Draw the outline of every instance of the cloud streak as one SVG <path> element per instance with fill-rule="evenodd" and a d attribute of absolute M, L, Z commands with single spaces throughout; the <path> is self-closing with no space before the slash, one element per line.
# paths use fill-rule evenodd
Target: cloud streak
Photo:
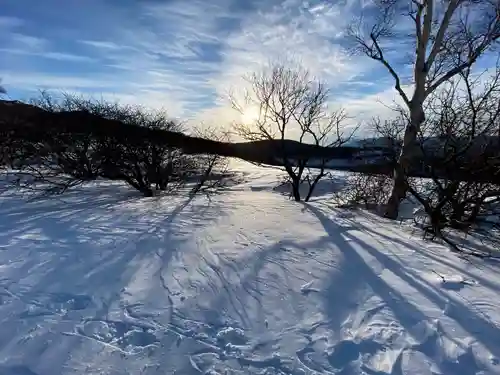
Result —
<path fill-rule="evenodd" d="M 26 70 L 2 69 L 2 73 L 9 85 L 24 89 L 47 88 L 92 92 L 98 95 L 112 93 L 115 97 L 132 98 L 143 104 L 156 105 L 162 102 L 177 103 L 176 116 L 197 117 L 221 104 L 219 100 L 230 89 L 241 84 L 242 76 L 277 58 L 292 57 L 302 62 L 313 74 L 326 80 L 334 87 L 348 82 L 364 71 L 369 64 L 354 64 L 348 57 L 337 39 L 341 38 L 351 5 L 334 5 L 321 1 L 303 2 L 296 0 L 288 0 L 271 3 L 260 1 L 248 2 L 243 9 L 238 0 L 222 0 L 210 3 L 195 0 L 187 2 L 183 1 L 130 3 L 127 11 L 105 2 L 98 4 L 94 1 L 89 2 L 97 7 L 96 34 L 84 29 L 72 31 L 71 36 L 82 35 L 72 43 L 59 37 L 45 37 L 29 35 L 21 26 L 34 21 L 29 19 L 21 21 L 17 18 L 2 18 L 0 23 L 12 29 L 10 35 L 16 40 L 7 45 L 2 42 L 1 49 L 13 61 L 33 57 L 71 63 L 69 71 L 57 72 L 29 65 Z M 52 0 L 47 3 L 63 6 L 62 2 Z M 110 15 L 107 23 L 102 19 L 103 14 Z M 125 18 L 132 13 L 137 14 L 134 18 Z M 75 26 L 86 23 L 80 19 Z M 59 49 L 63 44 L 71 48 Z M 82 17 L 89 13 L 87 8 Z"/>
<path fill-rule="evenodd" d="M 26 9 L 11 1 L 0 18 L 0 77 L 11 95 L 27 97 L 35 90 L 44 88 L 74 92 L 167 109 L 173 116 L 218 124 L 228 123 L 236 117 L 225 101 L 229 90 L 243 88 L 242 76 L 259 69 L 270 61 L 292 59 L 300 61 L 312 74 L 325 81 L 332 90 L 332 98 L 336 104 L 345 106 L 351 115 L 364 119 L 373 114 L 391 115 L 375 99 L 391 102 L 396 96 L 390 77 L 380 66 L 366 57 L 349 55 L 346 51 L 345 28 L 361 9 L 369 10 L 369 0 L 345 0 L 334 2 L 327 0 L 216 0 L 209 2 L 199 0 L 158 2 L 153 0 L 135 1 L 87 0 L 83 6 L 76 0 L 47 0 Z"/>

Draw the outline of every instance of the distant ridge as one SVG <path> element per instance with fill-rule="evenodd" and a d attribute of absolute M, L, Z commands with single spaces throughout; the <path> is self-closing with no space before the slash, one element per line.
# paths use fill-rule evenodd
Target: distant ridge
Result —
<path fill-rule="evenodd" d="M 278 166 L 283 164 L 284 156 L 293 163 L 299 160 L 308 160 L 308 166 L 313 168 L 321 166 L 323 160 L 327 160 L 327 168 L 331 169 L 376 174 L 392 174 L 394 158 L 397 154 L 397 146 L 391 148 L 387 138 L 374 138 L 354 141 L 350 146 L 334 147 L 322 147 L 290 140 L 264 140 L 236 143 L 216 141 L 165 130 L 148 128 L 108 119 L 83 111 L 63 112 L 49 112 L 35 106 L 17 101 L 0 100 L 0 130 L 2 137 L 8 137 L 9 133 L 32 139 L 47 130 L 80 133 L 90 132 L 96 135 L 112 136 L 119 139 L 135 140 L 146 138 L 152 142 L 182 149 L 185 153 L 196 154 L 214 154 L 242 159 L 251 162 Z M 434 168 L 435 175 L 441 178 L 450 178 L 468 181 L 487 182 L 500 184 L 500 137 L 495 137 L 478 138 L 472 147 L 453 163 L 448 163 L 440 168 Z M 442 152 L 442 140 L 435 138 L 429 138 L 425 145 L 433 165 L 439 165 Z M 416 177 L 432 177 L 422 153 L 416 157 L 409 175 Z M 488 164 L 482 163 L 480 157 L 485 152 L 489 155 Z M 456 139 L 457 145 L 464 140 Z"/>

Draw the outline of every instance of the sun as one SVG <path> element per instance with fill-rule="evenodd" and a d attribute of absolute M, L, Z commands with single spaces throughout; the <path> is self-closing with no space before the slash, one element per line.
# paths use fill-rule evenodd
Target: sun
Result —
<path fill-rule="evenodd" d="M 243 124 L 248 125 L 254 124 L 258 119 L 259 117 L 259 113 L 257 109 L 252 107 L 249 107 L 242 111 L 241 116 L 241 120 Z"/>

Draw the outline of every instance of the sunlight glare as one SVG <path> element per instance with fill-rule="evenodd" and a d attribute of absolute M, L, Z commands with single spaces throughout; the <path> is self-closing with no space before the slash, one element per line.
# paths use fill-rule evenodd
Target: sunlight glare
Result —
<path fill-rule="evenodd" d="M 244 110 L 241 115 L 241 121 L 246 125 L 250 125 L 254 123 L 258 120 L 259 116 L 258 110 L 254 108 L 250 107 Z"/>

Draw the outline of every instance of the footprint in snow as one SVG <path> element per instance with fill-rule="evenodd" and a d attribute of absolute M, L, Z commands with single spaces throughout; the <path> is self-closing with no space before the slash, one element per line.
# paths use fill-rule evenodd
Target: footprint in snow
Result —
<path fill-rule="evenodd" d="M 310 293 L 311 292 L 320 292 L 320 290 L 312 286 L 314 281 L 311 281 L 307 283 L 303 285 L 302 285 L 300 290 L 301 292 L 302 293 L 306 295 Z"/>
<path fill-rule="evenodd" d="M 216 336 L 218 342 L 224 344 L 224 345 L 228 344 L 237 345 L 244 345 L 248 343 L 248 340 L 245 335 L 245 332 L 241 329 L 233 327 L 225 327 L 218 332 Z"/>
<path fill-rule="evenodd" d="M 473 286 L 478 284 L 475 280 L 466 279 L 461 277 L 448 277 L 450 278 L 443 277 L 441 283 L 441 287 L 447 290 L 456 291 L 462 290 L 464 288 L 468 286 Z"/>
<path fill-rule="evenodd" d="M 91 297 L 83 294 L 59 293 L 52 293 L 44 294 L 40 293 L 37 297 L 32 298 L 28 306 L 19 316 L 21 318 L 26 318 L 49 315 L 65 313 L 69 311 L 75 311 L 84 310 L 92 305 L 93 301 Z"/>
<path fill-rule="evenodd" d="M 328 354 L 328 361 L 333 368 L 338 369 L 342 369 L 349 365 L 350 363 L 358 360 L 362 354 L 367 354 L 373 355 L 380 351 L 384 351 L 385 349 L 383 345 L 377 342 L 370 340 L 364 340 L 358 343 L 351 340 L 344 340 L 339 342 L 334 346 L 332 351 Z"/>
<path fill-rule="evenodd" d="M 157 344 L 158 340 L 153 330 L 138 326 L 131 323 L 119 321 L 96 320 L 92 320 L 83 323 L 76 331 L 76 335 L 85 337 L 127 354 L 132 354 Z"/>

